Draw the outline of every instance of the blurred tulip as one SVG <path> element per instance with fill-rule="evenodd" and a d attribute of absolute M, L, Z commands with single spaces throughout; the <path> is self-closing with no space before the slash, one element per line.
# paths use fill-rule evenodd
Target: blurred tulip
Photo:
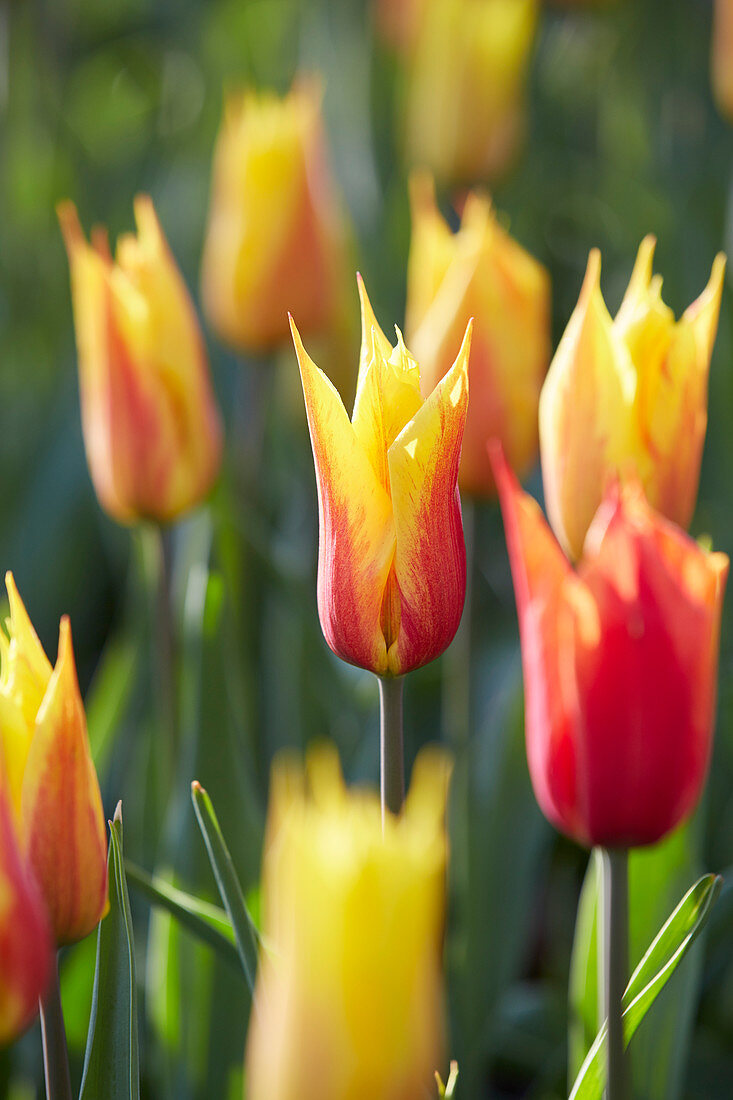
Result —
<path fill-rule="evenodd" d="M 12 574 L 6 574 L 6 582 L 10 603 L 10 617 L 7 621 L 8 638 L 0 630 L 0 751 L 21 845 L 36 876 L 47 905 L 56 942 L 61 945 L 81 939 L 98 924 L 107 906 L 107 889 L 105 825 L 99 785 L 89 748 L 85 716 L 77 679 L 68 617 L 61 620 L 57 664 L 52 670 L 16 588 Z"/>
<path fill-rule="evenodd" d="M 373 0 L 375 25 L 380 36 L 385 43 L 403 54 L 408 54 L 413 44 L 428 0 Z"/>
<path fill-rule="evenodd" d="M 548 273 L 501 228 L 487 197 L 472 192 L 467 198 L 459 231 L 454 235 L 437 208 L 432 180 L 422 174 L 411 180 L 412 236 L 408 272 L 406 328 L 409 342 L 420 364 L 422 392 L 429 393 L 450 367 L 452 350 L 456 347 L 469 318 L 474 317 L 469 370 L 469 402 L 458 483 L 465 492 L 491 497 L 496 491 L 486 448 L 487 438 L 499 438 L 515 471 L 527 473 L 536 460 L 538 444 L 537 413 L 540 389 L 550 358 L 550 290 Z"/>
<path fill-rule="evenodd" d="M 434 1091 L 433 1073 L 443 1054 L 442 967 L 446 847 L 444 817 L 450 768 L 445 755 L 424 749 L 415 763 L 411 788 L 401 816 L 387 815 L 383 831 L 379 798 L 367 791 L 346 791 L 335 750 L 325 748 L 309 756 L 306 771 L 282 761 L 274 766 L 263 874 L 264 940 L 270 949 L 261 955 L 246 1060 L 247 1096 L 252 1100 L 411 1100 Z"/>
<path fill-rule="evenodd" d="M 711 63 L 713 91 L 720 111 L 733 122 L 733 0 L 714 0 L 713 30 Z"/>
<path fill-rule="evenodd" d="M 328 645 L 343 659 L 381 675 L 401 675 L 436 658 L 451 642 L 462 614 L 466 579 L 465 552 L 457 477 L 468 398 L 467 368 L 470 345 L 470 323 L 454 365 L 424 402 L 420 394 L 418 365 L 404 345 L 400 332 L 394 350 L 378 325 L 361 280 L 362 341 L 356 401 L 351 423 L 335 387 L 307 355 L 294 324 L 293 335 L 299 363 L 316 469 L 320 519 L 318 602 L 321 625 Z"/>
<path fill-rule="evenodd" d="M 37 1013 L 39 999 L 44 995 L 51 974 L 52 948 L 47 916 L 41 895 L 29 869 L 23 861 L 16 837 L 9 806 L 0 775 L 0 1046 L 10 1042 L 21 1033 Z"/>
<path fill-rule="evenodd" d="M 589 530 L 576 573 L 555 540 L 536 502 L 521 490 L 499 450 L 494 462 L 500 494 L 519 615 L 526 699 L 526 736 L 529 767 L 537 801 L 552 824 L 585 846 L 624 847 L 655 843 L 691 812 L 702 793 L 710 758 L 716 694 L 718 642 L 728 559 L 724 554 L 706 552 L 677 527 L 651 509 L 639 485 L 611 483 Z"/>
<path fill-rule="evenodd" d="M 89 468 L 100 503 L 117 520 L 124 523 L 145 519 L 167 522 L 196 505 L 205 496 L 217 475 L 221 456 L 221 425 L 210 381 L 207 357 L 194 307 L 165 239 L 150 199 L 141 195 L 134 201 L 138 235 L 126 234 L 118 241 L 116 262 L 112 260 L 104 230 L 95 231 L 91 247 L 84 238 L 73 203 L 60 203 L 58 213 L 69 257 L 78 353 L 83 430 Z"/>
<path fill-rule="evenodd" d="M 642 243 L 625 297 L 613 323 L 600 291 L 600 253 L 592 251 L 580 297 L 552 363 L 540 396 L 539 421 L 541 456 L 548 516 L 559 539 L 572 558 L 580 555 L 588 526 L 600 503 L 609 475 L 632 473 L 640 479 L 651 505 L 683 528 L 689 526 L 695 507 L 707 418 L 707 378 L 718 321 L 726 257 L 716 256 L 708 286 L 677 323 L 661 297 L 661 277 L 651 275 L 655 239 L 649 236 Z"/>
<path fill-rule="evenodd" d="M 424 7 L 409 65 L 405 130 L 410 163 L 431 169 L 441 181 L 471 181 L 498 176 L 511 165 L 522 143 L 525 129 L 525 96 L 528 68 L 537 18 L 537 0 L 428 0 Z"/>
<path fill-rule="evenodd" d="M 250 352 L 269 351 L 288 338 L 288 310 L 296 314 L 306 332 L 326 331 L 340 318 L 345 261 L 345 228 L 328 165 L 321 111 L 322 92 L 316 80 L 297 83 L 285 98 L 249 92 L 228 98 L 215 152 L 210 208 L 202 265 L 202 292 L 206 315 L 220 339 L 237 349 Z"/>

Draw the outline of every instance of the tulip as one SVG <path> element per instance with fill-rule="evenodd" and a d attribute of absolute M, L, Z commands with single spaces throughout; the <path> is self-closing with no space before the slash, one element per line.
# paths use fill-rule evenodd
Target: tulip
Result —
<path fill-rule="evenodd" d="M 466 580 L 465 552 L 457 477 L 468 398 L 467 368 L 470 345 L 470 322 L 455 363 L 425 401 L 420 395 L 418 366 L 397 331 L 398 342 L 393 349 L 375 319 L 361 279 L 362 341 L 356 399 L 351 423 L 335 388 L 307 354 L 294 323 L 292 329 L 300 370 L 316 470 L 320 521 L 318 599 L 320 622 L 327 642 L 338 657 L 383 676 L 399 676 L 438 657 L 452 640 L 462 613 Z"/>
<path fill-rule="evenodd" d="M 429 0 L 420 19 L 408 71 L 405 133 L 410 163 L 431 169 L 442 181 L 469 181 L 499 175 L 512 163 L 521 145 L 525 128 L 525 85 L 537 18 L 537 0 Z"/>
<path fill-rule="evenodd" d="M 429 392 L 450 367 L 450 354 L 470 316 L 475 317 L 469 365 L 470 396 L 458 483 L 467 493 L 493 497 L 496 491 L 486 452 L 486 438 L 500 438 L 513 468 L 522 475 L 530 470 L 537 458 L 537 411 L 540 391 L 550 358 L 549 278 L 544 268 L 509 236 L 499 223 L 487 197 L 475 192 L 468 196 L 458 232 L 453 234 L 437 208 L 434 187 L 429 177 L 421 175 L 411 179 L 412 235 L 408 272 L 406 329 L 409 342 L 421 366 L 422 391 Z"/>
<path fill-rule="evenodd" d="M 57 663 L 52 670 L 16 588 L 12 574 L 5 575 L 10 604 L 7 639 L 0 631 L 1 672 L 0 677 L 0 751 L 20 842 L 44 896 L 56 942 L 60 945 L 80 940 L 97 925 L 107 907 L 107 885 L 105 823 L 99 786 L 89 748 L 85 716 L 77 679 L 68 617 L 61 620 Z"/>
<path fill-rule="evenodd" d="M 733 121 L 733 0 L 714 0 L 714 13 L 711 62 L 713 92 L 721 112 Z"/>
<path fill-rule="evenodd" d="M 582 558 L 575 572 L 553 536 L 536 502 L 521 490 L 499 450 L 494 461 L 517 600 L 525 682 L 527 755 L 534 791 L 543 812 L 555 826 L 581 844 L 618 848 L 651 844 L 663 837 L 692 811 L 703 789 L 709 764 L 715 706 L 719 630 L 728 559 L 721 553 L 709 553 L 650 507 L 638 482 L 610 483 L 586 537 Z"/>
<path fill-rule="evenodd" d="M 707 377 L 717 328 L 725 266 L 724 255 L 716 256 L 708 286 L 677 322 L 661 298 L 661 277 L 651 275 L 655 240 L 650 235 L 642 243 L 627 291 L 615 320 L 611 320 L 600 291 L 600 253 L 591 252 L 580 298 L 552 362 L 540 397 L 539 422 L 541 456 L 548 516 L 559 539 L 572 558 L 580 555 L 586 533 L 611 475 L 635 475 L 641 482 L 652 506 L 682 527 L 688 527 L 695 507 L 707 418 Z"/>
<path fill-rule="evenodd" d="M 210 206 L 202 266 L 202 294 L 206 316 L 220 339 L 241 351 L 256 352 L 270 351 L 288 338 L 287 309 L 298 315 L 304 329 L 310 332 L 328 330 L 340 316 L 345 258 L 345 229 L 328 164 L 321 112 L 321 90 L 315 81 L 300 81 L 285 98 L 251 92 L 229 97 L 225 105 L 224 117 L 215 152 Z"/>
<path fill-rule="evenodd" d="M 415 764 L 411 788 L 401 816 L 387 815 L 383 834 L 379 799 L 369 792 L 350 792 L 344 787 L 336 752 L 325 747 L 309 756 L 306 771 L 281 761 L 274 767 L 263 872 L 264 942 L 269 950 L 261 956 L 246 1058 L 248 1100 L 407 1100 L 434 1093 L 433 1070 L 441 1063 L 443 1042 L 441 962 L 445 898 L 446 837 L 443 824 L 450 766 L 442 752 L 424 750 Z"/>
<path fill-rule="evenodd" d="M 134 204 L 138 232 L 120 237 L 114 263 L 103 230 L 96 231 L 90 246 L 84 238 L 73 203 L 60 203 L 58 213 L 69 257 L 79 365 L 83 433 L 90 472 L 100 503 L 117 521 L 128 523 L 143 519 L 167 522 L 193 507 L 205 496 L 217 475 L 221 456 L 221 426 L 209 376 L 207 357 L 193 304 L 165 239 L 150 199 L 140 195 Z"/>
<path fill-rule="evenodd" d="M 47 916 L 41 895 L 29 869 L 23 860 L 15 833 L 10 808 L 3 786 L 4 780 L 0 776 L 0 1047 L 18 1036 L 32 1020 L 38 1010 L 39 999 L 44 995 L 51 973 L 52 948 Z"/>

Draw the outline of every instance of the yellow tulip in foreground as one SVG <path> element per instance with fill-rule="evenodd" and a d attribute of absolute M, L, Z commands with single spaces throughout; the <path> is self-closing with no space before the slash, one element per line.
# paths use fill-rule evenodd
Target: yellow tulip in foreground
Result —
<path fill-rule="evenodd" d="M 107 902 L 106 844 L 104 818 L 99 785 L 89 749 L 85 715 L 78 685 L 68 618 L 61 619 L 57 663 L 52 670 L 17 590 L 11 573 L 5 578 L 10 603 L 7 638 L 0 629 L 0 772 L 4 777 L 21 845 L 44 896 L 56 942 L 61 945 L 79 940 L 94 928 L 103 915 Z"/>
<path fill-rule="evenodd" d="M 318 602 L 321 625 L 328 645 L 343 659 L 381 675 L 401 675 L 437 657 L 452 640 L 460 620 L 465 596 L 465 551 L 457 477 L 468 399 L 469 323 L 455 363 L 425 401 L 420 394 L 419 366 L 406 348 L 399 332 L 393 349 L 374 317 L 363 283 L 359 280 L 362 310 L 362 342 L 356 400 L 351 421 L 334 386 L 308 356 L 293 323 L 293 336 L 298 357 L 316 469 L 320 520 Z"/>
<path fill-rule="evenodd" d="M 424 749 L 415 764 L 411 788 L 401 817 L 387 816 L 383 833 L 379 798 L 370 792 L 346 790 L 335 751 L 324 748 L 308 757 L 306 771 L 283 761 L 276 764 L 273 775 L 263 875 L 264 941 L 268 946 L 261 956 L 246 1058 L 247 1100 L 410 1100 L 434 1094 L 433 1071 L 442 1064 L 443 1026 L 441 968 L 446 848 L 444 817 L 450 767 L 444 754 Z"/>
<path fill-rule="evenodd" d="M 714 0 L 714 15 L 711 59 L 713 91 L 721 112 L 733 122 L 733 0 Z"/>
<path fill-rule="evenodd" d="M 206 316 L 222 341 L 244 351 L 267 351 L 281 344 L 288 336 L 287 310 L 293 312 L 307 332 L 322 331 L 332 326 L 340 309 L 345 257 L 345 229 L 328 164 L 321 112 L 321 91 L 316 81 L 302 80 L 283 100 L 270 93 L 248 92 L 227 98 L 215 154 L 209 216 L 202 265 L 202 292 Z"/>
<path fill-rule="evenodd" d="M 221 454 L 220 420 L 211 386 L 206 353 L 194 306 L 163 234 L 150 198 L 141 195 L 134 203 L 138 234 L 126 234 L 118 240 L 116 262 L 112 260 L 104 230 L 95 231 L 91 246 L 84 238 L 73 203 L 64 202 L 57 208 L 69 256 L 78 355 L 83 431 L 89 468 L 100 503 L 118 521 L 127 523 L 142 519 L 169 521 L 196 505 L 208 491 L 218 473 Z"/>
<path fill-rule="evenodd" d="M 485 444 L 488 438 L 500 439 L 511 466 L 521 476 L 534 465 L 538 449 L 537 412 L 540 391 L 550 358 L 550 287 L 547 271 L 510 237 L 499 223 L 488 198 L 474 191 L 468 195 L 458 233 L 453 233 L 436 205 L 434 186 L 429 177 L 421 174 L 411 180 L 412 234 L 408 272 L 406 329 L 408 340 L 420 364 L 422 392 L 429 393 L 450 367 L 452 356 L 469 317 L 475 317 L 469 364 L 470 395 L 459 475 L 459 485 L 467 492 L 491 497 L 496 491 Z"/>
<path fill-rule="evenodd" d="M 602 499 L 610 474 L 635 475 L 641 482 L 652 507 L 682 527 L 688 527 L 695 507 L 707 418 L 707 379 L 718 320 L 725 267 L 723 254 L 716 256 L 708 286 L 677 322 L 661 297 L 661 277 L 651 275 L 655 239 L 649 236 L 642 242 L 626 294 L 616 317 L 612 322 L 600 291 L 600 253 L 592 251 L 580 297 L 549 370 L 540 399 L 540 444 L 547 510 L 551 524 L 568 554 L 579 558 L 587 529 Z"/>

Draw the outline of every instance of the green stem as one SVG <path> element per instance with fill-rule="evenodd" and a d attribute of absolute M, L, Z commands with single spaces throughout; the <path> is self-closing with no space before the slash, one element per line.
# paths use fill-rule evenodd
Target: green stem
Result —
<path fill-rule="evenodd" d="M 178 721 L 176 699 L 175 666 L 175 645 L 172 612 L 172 562 L 173 556 L 172 531 L 156 525 L 154 529 L 156 540 L 156 601 L 155 634 L 159 706 L 171 762 L 175 762 L 178 749 Z"/>
<path fill-rule="evenodd" d="M 40 1012 L 46 1091 L 47 1100 L 72 1100 L 72 1094 L 65 1027 L 61 1002 L 57 959 L 55 959 L 52 968 L 51 978 L 46 997 L 40 1001 Z"/>
<path fill-rule="evenodd" d="M 397 815 L 401 810 L 404 799 L 403 689 L 404 677 L 379 677 L 380 701 L 380 759 L 382 822 L 387 811 Z"/>
<path fill-rule="evenodd" d="M 628 977 L 628 853 L 626 849 L 603 848 L 602 852 L 603 866 L 602 917 L 603 971 L 603 1003 L 607 1026 L 607 1075 L 606 1100 L 629 1100 L 629 1069 L 624 1047 L 622 1008 L 622 999 Z"/>

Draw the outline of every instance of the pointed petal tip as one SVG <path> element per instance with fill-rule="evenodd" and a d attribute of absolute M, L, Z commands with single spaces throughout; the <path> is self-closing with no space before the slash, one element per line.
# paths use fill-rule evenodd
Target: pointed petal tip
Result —
<path fill-rule="evenodd" d="M 85 244 L 85 239 L 78 215 L 76 206 L 71 199 L 63 199 L 56 203 L 56 212 L 67 253 L 70 257 L 74 251 Z"/>

